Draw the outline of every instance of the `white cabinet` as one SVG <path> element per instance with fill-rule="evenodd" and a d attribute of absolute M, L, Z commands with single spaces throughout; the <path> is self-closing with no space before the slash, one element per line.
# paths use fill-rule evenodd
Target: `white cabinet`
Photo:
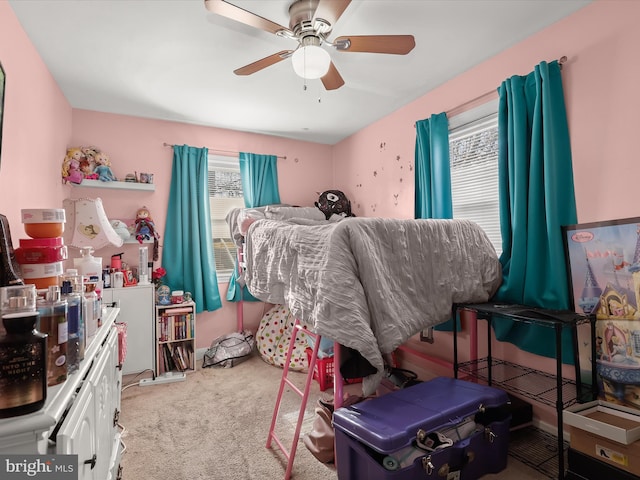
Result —
<path fill-rule="evenodd" d="M 41 410 L 28 414 L 0 420 L 0 454 L 78 454 L 78 480 L 115 480 L 118 474 L 122 447 L 117 419 L 120 411 L 120 397 L 122 374 L 118 364 L 118 330 L 113 326 L 120 309 L 109 308 L 102 324 L 87 350 L 78 370 L 72 374 L 61 384 L 48 388 L 45 406 Z"/>
<path fill-rule="evenodd" d="M 118 321 L 127 324 L 127 351 L 122 371 L 123 374 L 139 373 L 148 370 L 155 371 L 155 343 L 154 330 L 155 308 L 155 289 L 153 284 L 139 285 L 121 288 L 107 288 L 102 291 L 103 304 L 117 303 L 121 310 Z"/>

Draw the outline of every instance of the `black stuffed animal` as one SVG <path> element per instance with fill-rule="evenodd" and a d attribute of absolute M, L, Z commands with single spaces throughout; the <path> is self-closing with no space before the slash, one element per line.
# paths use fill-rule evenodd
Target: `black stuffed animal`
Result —
<path fill-rule="evenodd" d="M 319 199 L 314 205 L 323 212 L 327 220 L 334 214 L 340 215 L 346 217 L 351 217 L 355 216 L 351 211 L 351 203 L 343 192 L 338 190 L 328 190 L 321 193 Z"/>

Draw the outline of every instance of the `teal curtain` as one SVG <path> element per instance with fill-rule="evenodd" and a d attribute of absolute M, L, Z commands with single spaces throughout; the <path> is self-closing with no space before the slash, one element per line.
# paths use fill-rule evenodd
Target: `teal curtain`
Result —
<path fill-rule="evenodd" d="M 554 309 L 569 309 L 569 289 L 561 226 L 577 223 L 569 132 L 567 123 L 560 65 L 555 61 L 550 63 L 542 62 L 528 76 L 514 76 L 504 81 L 499 88 L 499 182 L 500 216 L 503 252 L 500 259 L 503 266 L 503 282 L 494 299 L 500 301 Z M 497 339 L 515 344 L 523 350 L 549 357 L 555 356 L 554 329 L 517 323 L 502 318 L 494 323 Z M 567 331 L 563 341 L 564 363 L 572 363 L 570 335 Z"/>
<path fill-rule="evenodd" d="M 242 184 L 245 207 L 250 208 L 280 203 L 280 199 L 278 187 L 277 164 L 277 156 L 271 155 L 263 155 L 241 152 L 239 156 L 240 171 Z M 237 263 L 236 269 L 230 279 L 227 294 L 227 301 L 236 302 L 241 300 L 248 301 L 260 301 L 254 298 L 245 286 L 239 287 L 237 276 Z"/>
<path fill-rule="evenodd" d="M 449 144 L 449 127 L 446 113 L 434 114 L 428 119 L 416 121 L 415 172 L 415 218 L 430 218 L 449 219 L 453 218 L 451 189 Z M 434 327 L 435 330 L 446 331 L 452 331 L 454 325 L 451 319 Z M 460 324 L 458 319 L 457 328 L 460 329 Z"/>
<path fill-rule="evenodd" d="M 448 219 L 453 218 L 451 192 L 448 120 L 445 112 L 431 116 L 427 119 L 416 122 L 415 171 L 415 218 L 433 218 Z"/>
<path fill-rule="evenodd" d="M 162 264 L 167 271 L 166 282 L 173 289 L 188 291 L 192 293 L 196 306 L 196 312 L 212 311 L 222 307 L 217 280 L 213 248 L 208 187 L 208 148 L 197 148 L 184 145 L 173 148 L 174 153 L 164 241 Z"/>

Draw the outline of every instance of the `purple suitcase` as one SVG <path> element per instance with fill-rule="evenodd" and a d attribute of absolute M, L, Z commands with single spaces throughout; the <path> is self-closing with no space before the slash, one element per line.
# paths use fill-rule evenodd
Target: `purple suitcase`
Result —
<path fill-rule="evenodd" d="M 475 480 L 489 473 L 496 473 L 504 469 L 507 463 L 510 418 L 507 393 L 496 388 L 446 377 L 439 377 L 434 379 L 335 411 L 333 418 L 336 440 L 336 466 L 339 480 L 423 480 L 428 479 Z"/>

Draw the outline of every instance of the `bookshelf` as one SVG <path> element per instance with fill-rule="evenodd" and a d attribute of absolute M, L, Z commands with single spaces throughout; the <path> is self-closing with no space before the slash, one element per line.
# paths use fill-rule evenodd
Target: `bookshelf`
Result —
<path fill-rule="evenodd" d="M 156 305 L 156 371 L 158 376 L 182 372 L 187 373 L 194 372 L 196 368 L 195 348 L 196 332 L 195 302 L 185 302 L 180 304 L 162 305 Z"/>

